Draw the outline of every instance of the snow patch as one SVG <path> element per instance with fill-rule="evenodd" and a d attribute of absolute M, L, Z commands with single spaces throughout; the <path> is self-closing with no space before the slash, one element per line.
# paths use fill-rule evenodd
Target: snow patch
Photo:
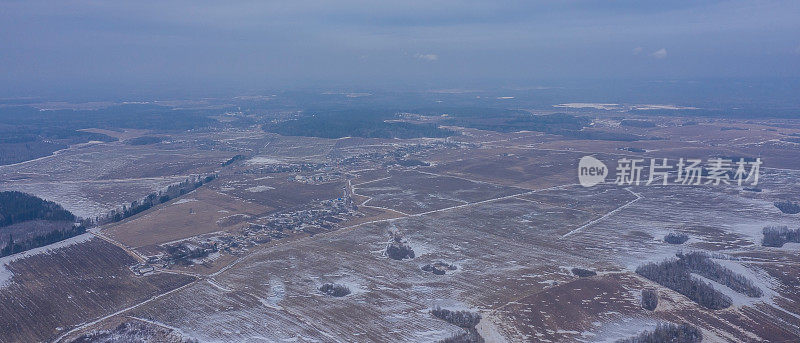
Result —
<path fill-rule="evenodd" d="M 260 186 L 256 186 L 247 188 L 246 190 L 253 193 L 262 192 L 275 189 L 274 187 L 273 187 L 261 185 Z"/>
<path fill-rule="evenodd" d="M 267 165 L 280 163 L 280 161 L 274 158 L 266 157 L 255 157 L 250 159 L 245 163 L 252 165 Z"/>

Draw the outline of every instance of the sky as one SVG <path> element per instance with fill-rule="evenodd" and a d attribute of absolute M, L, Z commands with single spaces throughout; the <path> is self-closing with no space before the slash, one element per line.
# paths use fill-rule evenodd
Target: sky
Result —
<path fill-rule="evenodd" d="M 372 87 L 427 88 L 494 87 L 513 85 L 534 85 L 562 79 L 591 79 L 800 78 L 800 1 L 643 1 L 635 0 L 495 1 L 449 0 L 362 1 L 354 0 L 320 1 L 293 0 L 281 1 L 149 1 L 84 1 L 0 0 L 0 97 L 55 96 L 75 93 L 120 94 L 166 94 L 180 90 L 200 95 L 210 92 L 307 87 L 365 89 Z"/>

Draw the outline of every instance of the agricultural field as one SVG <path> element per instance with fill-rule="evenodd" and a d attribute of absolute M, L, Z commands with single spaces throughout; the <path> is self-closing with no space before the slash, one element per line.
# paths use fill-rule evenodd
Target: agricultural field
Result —
<path fill-rule="evenodd" d="M 155 210 L 141 215 L 116 225 L 111 225 L 103 232 L 109 237 L 123 244 L 137 248 L 146 248 L 151 245 L 158 245 L 216 231 L 233 230 L 246 222 L 248 218 L 270 211 L 269 207 L 243 201 L 215 191 L 209 188 L 201 188 Z"/>
<path fill-rule="evenodd" d="M 0 310 L 2 314 L 1 339 L 8 342 L 25 341 L 45 341 L 54 339 L 70 328 L 85 322 L 87 318 L 98 318 L 150 299 L 188 284 L 194 279 L 190 276 L 177 274 L 159 274 L 136 278 L 128 268 L 137 261 L 119 247 L 87 233 L 49 246 L 0 259 Z"/>
<path fill-rule="evenodd" d="M 785 213 L 774 203 L 799 199 L 797 147 L 780 140 L 796 130 L 768 122 L 706 120 L 690 125 L 675 117 L 620 118 L 616 115 L 594 115 L 590 132 L 505 130 L 494 131 L 445 117 L 421 116 L 408 123 L 439 123 L 456 134 L 435 138 L 321 137 L 282 136 L 255 126 L 183 132 L 91 130 L 118 140 L 71 147 L 52 156 L 0 167 L 0 190 L 24 191 L 58 203 L 93 225 L 88 232 L 52 245 L 0 258 L 0 342 L 35 341 L 87 342 L 135 339 L 175 342 L 330 342 L 436 342 L 456 337 L 471 342 L 610 342 L 635 336 L 663 323 L 690 324 L 709 342 L 800 340 L 800 308 L 798 243 L 788 239 L 782 247 L 763 246 L 763 228 L 768 226 L 797 228 L 798 214 Z M 617 185 L 614 179 L 618 159 L 687 158 L 722 156 L 764 159 L 759 185 Z M 582 187 L 576 174 L 581 157 L 590 155 L 607 164 L 605 182 L 592 187 Z M 642 307 L 642 290 L 655 294 L 658 304 L 650 310 Z M 698 296 L 686 284 L 709 292 Z M 678 281 L 663 275 L 684 275 Z"/>

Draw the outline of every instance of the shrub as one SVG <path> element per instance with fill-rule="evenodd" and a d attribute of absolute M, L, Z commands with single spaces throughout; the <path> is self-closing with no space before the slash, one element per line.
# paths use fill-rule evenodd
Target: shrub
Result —
<path fill-rule="evenodd" d="M 326 283 L 319 287 L 319 290 L 324 294 L 329 296 L 338 297 L 343 297 L 351 293 L 350 289 L 346 286 L 338 284 Z"/>
<path fill-rule="evenodd" d="M 406 244 L 401 235 L 396 233 L 391 233 L 391 240 L 386 249 L 386 254 L 391 258 L 397 260 L 407 259 L 411 259 L 415 257 L 415 254 L 412 248 Z"/>
<path fill-rule="evenodd" d="M 652 311 L 655 310 L 658 304 L 658 294 L 655 289 L 649 288 L 651 289 L 643 289 L 641 294 L 642 298 L 642 308 Z"/>
<path fill-rule="evenodd" d="M 667 234 L 664 238 L 664 242 L 671 244 L 682 244 L 689 240 L 689 236 L 683 233 L 672 233 L 672 232 Z"/>
<path fill-rule="evenodd" d="M 597 275 L 597 273 L 591 270 L 584 269 L 580 268 L 574 268 L 571 270 L 574 275 L 581 277 L 588 277 Z"/>
<path fill-rule="evenodd" d="M 421 267 L 421 270 L 432 273 L 438 275 L 445 275 L 447 270 L 452 271 L 458 268 L 454 265 L 449 264 L 442 262 L 436 262 L 432 264 L 427 264 Z"/>
<path fill-rule="evenodd" d="M 396 260 L 409 259 L 416 257 L 412 248 L 404 244 L 398 244 L 392 243 L 387 247 L 386 252 L 389 257 Z"/>

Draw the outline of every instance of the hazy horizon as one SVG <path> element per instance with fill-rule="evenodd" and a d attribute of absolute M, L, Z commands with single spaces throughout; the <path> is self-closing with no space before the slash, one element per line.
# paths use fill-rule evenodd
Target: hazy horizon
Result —
<path fill-rule="evenodd" d="M 64 3 L 36 1 L 13 1 L 0 3 L 0 43 L 5 47 L 0 57 L 0 97 L 75 97 L 197 96 L 243 93 L 267 89 L 403 89 L 553 87 L 563 80 L 723 80 L 794 79 L 800 76 L 800 23 L 796 20 L 800 2 L 684 1 L 661 3 L 578 1 L 563 3 L 517 1 L 502 3 L 431 1 L 374 4 L 360 1 L 321 2 L 317 1 L 285 2 L 141 2 L 131 3 L 83 1 Z"/>

